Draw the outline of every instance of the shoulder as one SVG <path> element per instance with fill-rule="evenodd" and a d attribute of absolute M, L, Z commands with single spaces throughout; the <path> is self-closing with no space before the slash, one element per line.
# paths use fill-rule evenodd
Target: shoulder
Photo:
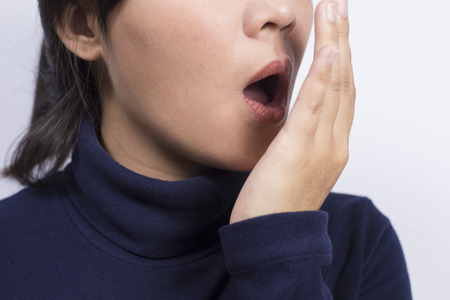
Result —
<path fill-rule="evenodd" d="M 330 193 L 320 210 L 327 212 L 329 216 L 329 224 L 333 226 L 340 224 L 345 224 L 348 226 L 354 226 L 369 223 L 373 226 L 377 227 L 380 230 L 390 225 L 389 219 L 382 213 L 380 211 L 369 198 L 362 196 L 334 193 Z"/>
<path fill-rule="evenodd" d="M 373 251 L 383 237 L 389 236 L 396 239 L 395 232 L 389 220 L 374 204 L 371 200 L 366 197 L 353 195 L 343 194 L 331 193 L 324 203 L 321 210 L 328 213 L 328 228 L 329 234 L 335 248 L 348 247 L 360 247 L 359 251 L 364 251 L 366 257 L 371 255 L 367 252 Z"/>
<path fill-rule="evenodd" d="M 23 264 L 26 259 L 34 258 L 40 255 L 48 255 L 50 246 L 60 244 L 62 240 L 72 228 L 64 203 L 67 196 L 64 182 L 58 182 L 54 182 L 39 186 L 28 187 L 10 197 L 0 201 L 0 247 L 2 254 L 0 257 L 0 265 L 6 261 L 11 266 L 15 264 L 19 265 Z M 32 262 L 34 263 L 39 260 L 36 259 Z"/>
<path fill-rule="evenodd" d="M 322 206 L 321 210 L 325 211 L 329 213 L 334 213 L 351 212 L 363 210 L 368 210 L 372 213 L 381 214 L 377 208 L 373 204 L 372 200 L 364 196 L 353 195 L 349 194 L 335 193 L 330 193 Z"/>
<path fill-rule="evenodd" d="M 36 204 L 40 205 L 43 200 L 54 197 L 58 192 L 59 185 L 52 185 L 48 185 L 38 186 L 34 186 L 26 187 L 14 194 L 4 199 L 0 200 L 0 212 L 19 206 L 20 207 L 26 207 L 35 206 Z"/>
<path fill-rule="evenodd" d="M 408 274 L 402 249 L 397 235 L 388 218 L 380 212 L 371 200 L 366 197 L 351 195 L 331 193 L 326 200 L 321 210 L 329 213 L 328 230 L 333 249 L 333 263 L 326 270 L 328 283 L 333 287 L 335 295 L 344 295 L 348 289 L 358 290 L 360 295 L 372 295 L 371 299 L 410 299 L 410 288 Z M 342 278 L 347 278 L 348 285 L 340 286 L 339 281 L 347 281 Z M 385 281 L 389 278 L 388 283 Z"/>
<path fill-rule="evenodd" d="M 0 201 L 0 235 L 2 240 L 7 237 L 16 236 L 23 234 L 31 234 L 36 233 L 52 223 L 57 219 L 61 218 L 61 214 L 63 209 L 61 198 L 64 194 L 63 187 L 60 183 L 53 183 L 40 186 L 23 188 L 23 190 L 5 199 Z"/>

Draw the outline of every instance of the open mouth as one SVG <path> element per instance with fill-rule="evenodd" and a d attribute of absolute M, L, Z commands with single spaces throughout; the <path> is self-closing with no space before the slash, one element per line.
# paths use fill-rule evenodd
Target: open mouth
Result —
<path fill-rule="evenodd" d="M 280 124 L 285 118 L 287 114 L 288 95 L 290 83 L 292 67 L 289 59 L 283 62 L 278 60 L 271 62 L 259 71 L 253 76 L 252 76 L 243 90 L 243 98 L 254 117 L 260 122 L 267 124 Z"/>
<path fill-rule="evenodd" d="M 244 89 L 244 95 L 249 99 L 260 103 L 265 105 L 273 102 L 278 88 L 279 79 L 279 75 L 271 75 L 256 82 L 251 84 Z"/>
<path fill-rule="evenodd" d="M 289 86 L 289 82 L 291 74 L 291 65 L 289 61 L 282 62 L 280 61 L 273 61 L 254 75 L 242 92 L 247 100 L 257 104 L 270 107 L 275 106 L 282 105 L 287 102 L 287 97 Z"/>

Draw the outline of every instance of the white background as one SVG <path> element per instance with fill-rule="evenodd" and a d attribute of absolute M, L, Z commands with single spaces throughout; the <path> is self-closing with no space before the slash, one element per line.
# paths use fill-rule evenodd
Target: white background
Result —
<path fill-rule="evenodd" d="M 357 108 L 351 142 L 351 158 L 334 191 L 370 196 L 381 211 L 390 218 L 402 242 L 408 265 L 415 299 L 449 299 L 450 258 L 450 197 L 447 189 L 450 183 L 450 31 L 449 6 L 446 1 L 425 2 L 414 0 L 350 1 L 351 37 L 354 68 L 357 87 Z M 0 160 L 2 164 L 8 151 L 20 132 L 25 129 L 31 112 L 40 41 L 42 36 L 37 11 L 37 1 L 17 0 L 3 3 L 0 15 Z M 0 199 L 21 188 L 14 183 L 5 179 L 0 179 Z M 299 79 L 303 78 L 311 61 L 312 42 L 310 42 Z"/>

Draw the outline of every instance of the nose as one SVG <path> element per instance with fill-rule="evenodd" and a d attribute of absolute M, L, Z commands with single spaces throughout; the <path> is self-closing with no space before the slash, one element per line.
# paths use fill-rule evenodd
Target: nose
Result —
<path fill-rule="evenodd" d="M 296 15 L 293 0 L 252 0 L 247 7 L 244 15 L 243 28 L 245 35 L 252 38 L 256 38 L 264 32 L 269 31 L 278 31 L 285 35 L 291 31 L 295 26 L 295 21 Z"/>

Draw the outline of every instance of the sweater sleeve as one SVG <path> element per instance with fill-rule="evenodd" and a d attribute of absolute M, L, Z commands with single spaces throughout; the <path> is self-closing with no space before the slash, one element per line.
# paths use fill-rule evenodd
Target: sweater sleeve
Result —
<path fill-rule="evenodd" d="M 226 266 L 241 299 L 332 299 L 331 292 L 323 280 L 321 268 L 331 263 L 332 257 L 332 246 L 327 231 L 328 213 L 320 211 L 282 213 L 259 217 L 224 226 L 220 231 Z"/>

